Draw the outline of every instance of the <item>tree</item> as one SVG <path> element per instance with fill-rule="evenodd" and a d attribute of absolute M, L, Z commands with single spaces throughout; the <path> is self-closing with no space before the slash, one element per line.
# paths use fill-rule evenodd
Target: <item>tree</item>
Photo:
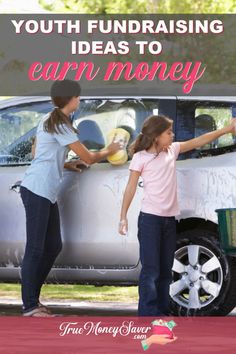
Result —
<path fill-rule="evenodd" d="M 194 0 L 196 1 L 188 0 L 177 1 L 175 0 L 113 0 L 47 0 L 40 0 L 40 4 L 49 11 L 60 12 L 64 13 L 66 12 L 94 14 L 134 14 L 157 13 L 164 14 L 162 13 L 171 14 L 195 14 L 199 13 L 206 14 L 235 13 L 236 9 L 236 0 L 224 0 L 226 1 L 218 0 Z"/>

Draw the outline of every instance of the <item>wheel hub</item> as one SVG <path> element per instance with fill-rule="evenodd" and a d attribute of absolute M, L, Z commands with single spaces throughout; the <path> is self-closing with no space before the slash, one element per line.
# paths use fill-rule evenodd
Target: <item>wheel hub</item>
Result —
<path fill-rule="evenodd" d="M 185 276 L 188 283 L 195 283 L 200 281 L 206 278 L 205 274 L 202 272 L 202 268 L 199 264 L 197 267 L 194 267 L 190 265 L 189 264 L 186 268 L 186 274 Z"/>
<path fill-rule="evenodd" d="M 176 251 L 173 267 L 173 271 L 175 275 L 174 280 L 170 287 L 170 294 L 174 301 L 180 305 L 189 309 L 199 309 L 211 303 L 219 294 L 223 281 L 223 273 L 221 265 L 215 254 L 205 247 L 197 245 L 188 245 L 190 246 L 185 246 Z"/>

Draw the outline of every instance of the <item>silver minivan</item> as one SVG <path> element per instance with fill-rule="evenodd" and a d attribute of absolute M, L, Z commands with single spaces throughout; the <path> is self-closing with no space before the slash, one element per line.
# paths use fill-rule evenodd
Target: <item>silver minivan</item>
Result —
<path fill-rule="evenodd" d="M 177 165 L 178 190 L 181 212 L 176 221 L 178 238 L 173 271 L 173 281 L 170 288 L 173 315 L 227 315 L 236 305 L 236 258 L 224 254 L 219 245 L 219 240 L 216 209 L 236 207 L 236 141 L 233 135 L 229 134 L 200 149 L 180 155 Z M 122 238 L 118 233 L 118 222 L 123 192 L 127 182 L 129 161 L 123 166 L 113 166 L 105 160 L 80 173 L 65 170 L 61 186 L 58 204 L 60 210 L 63 241 L 63 249 L 47 280 L 54 282 L 124 285 L 137 284 L 140 270 L 139 253 L 137 238 L 137 220 L 143 188 L 141 178 L 137 192 L 129 212 L 129 234 Z M 146 117 L 152 114 L 163 114 L 173 118 L 176 141 L 183 141 L 224 126 L 236 113 L 236 97 L 146 97 L 82 97 L 79 110 L 72 117 L 74 126 L 78 128 L 80 140 L 91 150 L 98 151 L 106 145 L 107 136 L 111 129 L 121 127 L 127 130 L 131 136 L 130 143 L 137 136 Z M 21 264 L 25 245 L 25 215 L 19 192 L 19 185 L 23 175 L 31 160 L 31 144 L 39 120 L 53 108 L 48 97 L 18 97 L 0 101 L 0 281 L 19 281 Z M 75 158 L 70 153 L 68 158 Z"/>

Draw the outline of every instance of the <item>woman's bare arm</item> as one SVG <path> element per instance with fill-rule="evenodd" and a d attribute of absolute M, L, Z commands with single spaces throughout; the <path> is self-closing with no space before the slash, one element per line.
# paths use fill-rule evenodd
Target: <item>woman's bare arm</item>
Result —
<path fill-rule="evenodd" d="M 120 144 L 117 142 L 113 142 L 104 149 L 100 151 L 96 152 L 89 151 L 83 144 L 78 141 L 69 145 L 69 148 L 79 156 L 81 160 L 82 160 L 88 164 L 92 164 L 98 162 L 102 160 L 108 156 L 113 154 L 117 152 L 120 148 Z"/>

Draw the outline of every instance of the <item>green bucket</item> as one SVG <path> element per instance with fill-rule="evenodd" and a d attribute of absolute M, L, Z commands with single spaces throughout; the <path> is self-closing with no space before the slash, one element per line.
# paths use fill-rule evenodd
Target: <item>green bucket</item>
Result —
<path fill-rule="evenodd" d="M 215 210 L 217 212 L 218 216 L 219 231 L 221 247 L 227 254 L 236 254 L 236 208 L 227 208 L 223 209 L 219 209 Z"/>

